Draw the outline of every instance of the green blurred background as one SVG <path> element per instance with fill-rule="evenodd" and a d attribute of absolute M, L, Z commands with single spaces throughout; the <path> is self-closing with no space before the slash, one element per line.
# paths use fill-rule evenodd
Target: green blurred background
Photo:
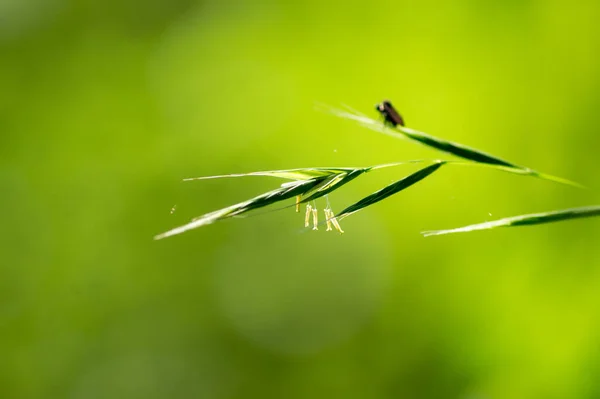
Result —
<path fill-rule="evenodd" d="M 454 227 L 512 215 L 600 203 L 598 173 L 600 86 L 600 3 L 596 1 L 433 1 L 325 2 L 150 0 L 0 0 L 0 199 L 2 260 L 0 270 L 0 398 L 600 398 L 600 223 L 593 219 L 535 227 L 508 229 L 424 239 L 419 231 Z M 418 158 L 440 158 L 440 154 L 409 142 L 394 140 L 314 109 L 315 103 L 346 104 L 375 117 L 374 103 L 390 97 L 411 127 L 479 148 L 517 163 L 581 182 L 591 189 L 581 190 L 486 169 L 449 167 L 404 192 L 342 221 L 346 234 L 302 231 L 303 216 L 288 210 L 219 223 L 163 241 L 152 241 L 153 236 L 197 216 L 277 187 L 281 180 L 258 178 L 181 183 L 183 177 L 311 166 L 362 166 Z M 369 174 L 329 196 L 336 211 L 415 169 L 407 166 Z"/>

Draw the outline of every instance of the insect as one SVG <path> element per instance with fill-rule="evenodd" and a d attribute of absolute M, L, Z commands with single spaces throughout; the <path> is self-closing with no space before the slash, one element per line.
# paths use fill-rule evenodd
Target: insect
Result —
<path fill-rule="evenodd" d="M 399 113 L 394 108 L 389 100 L 385 100 L 375 106 L 376 110 L 382 114 L 385 120 L 385 124 L 386 123 L 390 124 L 395 127 L 396 125 L 405 126 L 403 119 Z"/>

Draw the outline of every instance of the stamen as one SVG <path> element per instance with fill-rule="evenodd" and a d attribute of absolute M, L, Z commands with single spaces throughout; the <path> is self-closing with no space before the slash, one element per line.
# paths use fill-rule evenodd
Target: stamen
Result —
<path fill-rule="evenodd" d="M 334 212 L 330 209 L 330 218 L 331 222 L 335 228 L 339 233 L 344 233 L 338 221 L 337 220 L 334 216 L 335 216 Z"/>
<path fill-rule="evenodd" d="M 315 207 L 313 210 L 312 208 L 313 220 L 313 230 L 318 230 L 318 215 L 317 210 Z"/>
<path fill-rule="evenodd" d="M 339 223 L 336 218 L 332 218 L 332 222 L 336 229 L 339 233 L 343 234 L 344 232 L 341 227 Z"/>
<path fill-rule="evenodd" d="M 311 215 L 312 207 L 310 204 L 307 204 L 305 218 L 305 227 L 309 227 L 310 215 Z"/>
<path fill-rule="evenodd" d="M 300 208 L 300 204 L 301 196 L 299 195 L 297 196 L 296 197 L 296 212 L 298 213 Z"/>
<path fill-rule="evenodd" d="M 326 221 L 327 226 L 326 231 L 332 231 L 332 226 L 330 218 L 332 216 L 331 212 L 329 208 L 325 208 L 324 210 Z"/>

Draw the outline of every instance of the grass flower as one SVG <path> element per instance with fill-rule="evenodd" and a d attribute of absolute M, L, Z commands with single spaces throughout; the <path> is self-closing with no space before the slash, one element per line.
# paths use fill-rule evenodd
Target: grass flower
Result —
<path fill-rule="evenodd" d="M 579 187 L 580 185 L 569 180 L 538 172 L 530 168 L 521 166 L 467 146 L 442 139 L 406 127 L 401 124 L 385 124 L 353 110 L 343 110 L 329 109 L 334 115 L 353 120 L 368 128 L 393 137 L 408 139 L 463 159 L 462 161 L 439 160 L 414 160 L 364 167 L 318 167 L 254 172 L 183 179 L 189 181 L 223 178 L 234 178 L 252 176 L 262 176 L 280 178 L 288 180 L 277 188 L 244 201 L 203 215 L 193 219 L 188 223 L 155 236 L 157 240 L 176 235 L 229 218 L 237 216 L 294 198 L 296 202 L 283 208 L 294 206 L 298 213 L 302 204 L 307 203 L 304 224 L 307 229 L 312 219 L 313 230 L 318 230 L 318 213 L 315 200 L 331 193 L 370 171 L 409 164 L 428 163 L 429 165 L 365 197 L 335 214 L 330 207 L 328 199 L 324 210 L 326 231 L 336 230 L 344 233 L 338 221 L 402 191 L 428 177 L 445 165 L 480 166 L 569 185 Z M 426 236 L 506 226 L 541 223 L 578 217 L 596 216 L 600 211 L 597 207 L 577 209 L 522 216 L 455 229 L 424 232 Z"/>

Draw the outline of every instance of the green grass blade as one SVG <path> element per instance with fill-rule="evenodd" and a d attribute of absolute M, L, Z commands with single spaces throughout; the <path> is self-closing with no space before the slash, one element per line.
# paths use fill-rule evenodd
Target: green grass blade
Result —
<path fill-rule="evenodd" d="M 573 181 L 563 178 L 543 173 L 535 172 L 536 171 L 531 171 L 530 175 L 540 178 L 540 179 L 558 183 L 566 185 L 568 185 L 581 189 L 587 189 L 587 187 L 583 185 Z"/>
<path fill-rule="evenodd" d="M 344 118 L 353 120 L 370 129 L 395 138 L 408 139 L 442 152 L 448 153 L 453 155 L 480 165 L 485 165 L 493 167 L 497 167 L 508 172 L 535 177 L 546 180 L 578 187 L 582 187 L 580 184 L 558 177 L 538 172 L 532 169 L 515 164 L 487 153 L 462 144 L 444 140 L 416 130 L 401 126 L 391 127 L 385 125 L 380 121 L 368 117 L 353 110 L 351 112 L 335 109 L 329 109 L 330 112 L 337 116 Z"/>
<path fill-rule="evenodd" d="M 593 206 L 576 208 L 547 212 L 510 217 L 498 220 L 451 229 L 443 230 L 426 231 L 421 233 L 426 237 L 430 236 L 441 235 L 497 228 L 500 227 L 505 227 L 541 224 L 573 219 L 600 216 L 600 205 L 598 206 Z"/>
<path fill-rule="evenodd" d="M 471 161 L 495 165 L 499 165 L 509 167 L 521 169 L 527 169 L 479 150 L 457 143 L 452 142 L 432 136 L 426 133 L 405 127 L 401 126 L 391 127 L 387 126 L 380 121 L 367 117 L 361 114 L 350 113 L 342 110 L 331 110 L 334 114 L 343 118 L 351 119 L 357 121 L 364 126 L 381 133 L 397 138 L 406 138 L 430 147 Z"/>
<path fill-rule="evenodd" d="M 527 169 L 484 152 L 461 144 L 437 138 L 428 134 L 405 127 L 398 126 L 395 130 L 385 126 L 385 129 L 390 130 L 394 133 L 398 132 L 413 140 L 430 147 L 474 162 L 508 167 L 517 169 L 526 170 Z"/>
<path fill-rule="evenodd" d="M 437 161 L 437 162 L 418 171 L 396 182 L 391 184 L 351 205 L 334 216 L 337 218 L 342 218 L 383 200 L 415 184 L 430 175 L 442 166 L 446 161 Z"/>

